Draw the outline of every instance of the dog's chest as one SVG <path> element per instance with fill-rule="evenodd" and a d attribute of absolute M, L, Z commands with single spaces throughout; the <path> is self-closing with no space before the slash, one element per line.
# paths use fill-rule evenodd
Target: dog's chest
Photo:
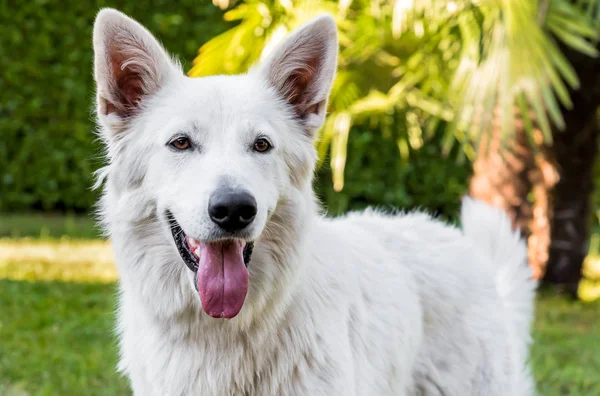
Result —
<path fill-rule="evenodd" d="M 334 378 L 332 357 L 327 355 L 327 350 L 319 336 L 310 336 L 289 327 L 284 326 L 271 333 L 266 332 L 251 336 L 244 334 L 232 335 L 218 332 L 172 341 L 166 336 L 154 338 L 151 343 L 139 347 L 136 352 L 124 354 L 122 362 L 130 376 L 136 394 L 185 395 L 228 395 L 251 396 L 319 394 L 315 391 L 329 388 L 334 385 L 322 383 Z M 136 388 L 136 377 L 144 377 L 138 381 L 141 385 Z"/>

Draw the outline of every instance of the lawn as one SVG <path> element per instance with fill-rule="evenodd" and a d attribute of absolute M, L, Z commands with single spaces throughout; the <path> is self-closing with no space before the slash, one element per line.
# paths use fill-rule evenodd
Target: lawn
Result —
<path fill-rule="evenodd" d="M 113 332 L 116 291 L 116 274 L 109 245 L 99 240 L 88 241 L 66 238 L 59 239 L 0 239 L 0 395 L 128 395 L 128 385 L 115 371 L 117 350 Z M 575 302 L 549 291 L 544 291 L 538 296 L 532 355 L 533 368 L 540 395 L 600 395 L 600 303 Z M 60 234 L 64 228 L 64 221 L 56 219 L 46 235 L 51 237 Z M 89 235 L 85 220 L 81 220 L 77 235 Z M 39 236 L 39 232 L 33 224 L 28 231 L 29 235 Z"/>
<path fill-rule="evenodd" d="M 115 287 L 114 283 L 102 284 L 51 281 L 35 282 L 0 279 L 0 303 L 2 313 L 0 320 L 0 395 L 128 395 L 127 383 L 115 373 L 117 351 L 113 333 L 113 311 L 115 303 Z"/>
<path fill-rule="evenodd" d="M 16 214 L 0 213 L 0 237 L 20 238 L 27 237 L 47 239 L 48 238 L 58 238 L 66 236 L 72 239 L 92 239 L 100 236 L 100 230 L 96 227 L 94 219 L 91 216 L 71 214 L 67 215 L 59 214 L 55 215 L 49 214 Z"/>
<path fill-rule="evenodd" d="M 593 396 L 600 395 L 600 302 L 587 303 L 570 300 L 563 296 L 555 295 L 548 292 L 542 292 L 538 297 L 536 312 L 536 320 L 534 326 L 534 341 L 531 358 L 539 395 L 548 395 Z"/>

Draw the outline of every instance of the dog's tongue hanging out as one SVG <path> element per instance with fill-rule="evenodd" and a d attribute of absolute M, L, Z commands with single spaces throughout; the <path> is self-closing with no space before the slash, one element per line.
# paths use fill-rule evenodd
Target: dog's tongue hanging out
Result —
<path fill-rule="evenodd" d="M 244 263 L 243 252 L 244 244 L 240 241 L 231 241 L 220 243 L 203 244 L 193 240 L 188 240 L 191 249 L 199 260 L 196 282 L 203 308 L 208 315 L 217 318 L 233 318 L 239 313 L 243 305 L 248 289 L 248 271 Z"/>

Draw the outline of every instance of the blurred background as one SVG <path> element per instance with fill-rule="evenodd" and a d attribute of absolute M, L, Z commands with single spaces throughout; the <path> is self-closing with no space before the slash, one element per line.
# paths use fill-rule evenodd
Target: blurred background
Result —
<path fill-rule="evenodd" d="M 0 395 L 128 395 L 127 383 L 115 373 L 117 352 L 113 331 L 117 276 L 110 247 L 94 224 L 93 211 L 99 192 L 91 189 L 94 173 L 104 162 L 94 131 L 91 31 L 95 15 L 100 7 L 116 7 L 146 25 L 183 64 L 190 76 L 244 72 L 287 33 L 322 12 L 336 17 L 340 33 L 339 71 L 330 102 L 330 113 L 318 144 L 320 163 L 314 187 L 331 216 L 372 205 L 383 208 L 424 209 L 447 221 L 456 222 L 461 197 L 468 193 L 506 210 L 528 240 L 530 261 L 536 277 L 542 281 L 537 303 L 532 364 L 540 395 L 600 395 L 600 207 L 598 137 L 600 130 L 600 0 L 303 0 L 98 1 L 16 0 L 0 3 Z"/>

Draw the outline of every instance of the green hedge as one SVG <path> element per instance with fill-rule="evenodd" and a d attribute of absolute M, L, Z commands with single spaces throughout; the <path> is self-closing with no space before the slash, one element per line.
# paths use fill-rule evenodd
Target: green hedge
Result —
<path fill-rule="evenodd" d="M 81 211 L 88 210 L 95 200 L 96 192 L 90 191 L 92 172 L 101 165 L 100 149 L 93 134 L 93 93 L 91 36 L 94 17 L 100 8 L 110 6 L 117 8 L 133 16 L 158 36 L 169 50 L 181 56 L 184 66 L 189 66 L 201 44 L 228 27 L 222 20 L 222 12 L 208 0 L 199 1 L 187 0 L 174 2 L 169 0 L 103 2 L 42 0 L 20 2 L 18 7 L 4 5 L 0 7 L 0 68 L 2 75 L 0 82 L 0 211 L 47 210 L 64 210 Z"/>
<path fill-rule="evenodd" d="M 57 0 L 22 2 L 19 7 L 0 8 L 0 69 L 3 75 L 0 84 L 0 212 L 40 210 L 83 212 L 89 210 L 95 201 L 97 192 L 91 191 L 92 172 L 102 164 L 100 147 L 94 137 L 91 29 L 96 12 L 100 7 L 110 6 L 120 9 L 137 19 L 159 37 L 168 49 L 179 56 L 187 70 L 201 44 L 228 27 L 222 20 L 222 12 L 208 0 L 112 2 L 61 2 Z M 421 150 L 412 153 L 408 163 L 400 162 L 393 138 L 382 138 L 378 132 L 357 128 L 351 134 L 346 175 L 346 186 L 342 193 L 332 192 L 329 170 L 325 167 L 319 171 L 317 190 L 332 213 L 338 213 L 372 204 L 379 206 L 409 208 L 419 206 L 451 216 L 456 212 L 459 197 L 465 190 L 468 168 L 441 157 L 437 142 L 427 143 Z"/>
<path fill-rule="evenodd" d="M 423 209 L 447 219 L 454 220 L 459 210 L 461 196 L 467 191 L 471 168 L 469 163 L 459 163 L 452 159 L 457 157 L 455 152 L 447 158 L 442 155 L 440 138 L 427 142 L 418 150 L 410 152 L 409 158 L 403 161 L 399 158 L 398 149 L 394 137 L 384 137 L 379 132 L 356 128 L 351 131 L 349 139 L 344 189 L 339 193 L 334 191 L 331 182 L 331 173 L 327 163 L 318 171 L 317 188 L 318 195 L 327 206 L 330 214 L 340 214 L 350 210 L 359 210 L 371 205 L 387 212 L 399 208 L 404 210 Z"/>

